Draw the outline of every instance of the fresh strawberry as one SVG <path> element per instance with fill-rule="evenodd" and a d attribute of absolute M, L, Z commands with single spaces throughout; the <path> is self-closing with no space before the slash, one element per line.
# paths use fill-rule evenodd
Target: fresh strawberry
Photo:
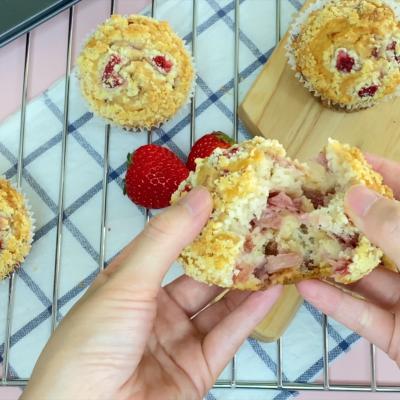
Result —
<path fill-rule="evenodd" d="M 355 59 L 349 55 L 346 51 L 342 50 L 339 50 L 338 55 L 337 53 L 336 67 L 338 71 L 346 73 L 350 73 L 352 70 L 355 64 Z"/>
<path fill-rule="evenodd" d="M 203 136 L 198 140 L 196 142 L 193 146 L 188 157 L 187 166 L 189 170 L 195 170 L 196 166 L 195 161 L 198 158 L 204 158 L 209 156 L 213 152 L 215 148 L 228 148 L 232 146 L 235 142 L 225 134 L 219 131 L 214 132 L 210 133 Z"/>
<path fill-rule="evenodd" d="M 185 165 L 176 155 L 166 148 L 152 144 L 139 147 L 133 154 L 128 154 L 127 170 L 125 178 L 125 184 L 124 191 L 131 200 L 138 205 L 148 208 L 162 208 L 169 205 L 171 196 L 175 191 L 183 180 L 188 176 L 189 172 Z"/>

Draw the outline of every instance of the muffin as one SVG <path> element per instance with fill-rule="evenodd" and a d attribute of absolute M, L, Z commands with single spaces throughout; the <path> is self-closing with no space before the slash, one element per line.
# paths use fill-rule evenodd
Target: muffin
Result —
<path fill-rule="evenodd" d="M 320 97 L 323 103 L 329 107 L 351 111 L 371 107 L 381 100 L 390 98 L 399 94 L 400 74 L 400 18 L 399 5 L 390 0 L 320 0 L 310 6 L 296 18 L 290 32 L 287 47 L 288 62 L 296 72 L 296 76 L 315 96 Z"/>
<path fill-rule="evenodd" d="M 93 112 L 111 122 L 128 130 L 151 129 L 170 119 L 183 106 L 187 103 L 192 93 L 195 73 L 191 57 L 185 47 L 183 40 L 177 36 L 166 21 L 159 21 L 145 16 L 133 15 L 126 17 L 119 15 L 114 15 L 99 26 L 83 47 L 77 62 L 81 90 Z"/>
<path fill-rule="evenodd" d="M 364 184 L 389 198 L 393 197 L 391 189 L 384 185 L 381 176 L 371 169 L 359 150 L 331 139 L 318 158 L 318 162 L 301 163 L 286 156 L 284 148 L 276 141 L 258 137 L 227 149 L 216 149 L 209 158 L 197 159 L 197 167 L 180 186 L 171 199 L 175 202 L 191 188 L 200 185 L 205 186 L 211 193 L 214 206 L 210 219 L 194 242 L 184 249 L 179 258 L 185 269 L 186 274 L 199 281 L 224 287 L 248 290 L 259 290 L 278 283 L 287 284 L 310 278 L 331 278 L 337 282 L 351 283 L 366 275 L 382 262 L 383 256 L 382 251 L 376 247 L 351 223 L 344 210 L 344 198 L 346 190 L 353 184 Z"/>
<path fill-rule="evenodd" d="M 29 207 L 23 195 L 19 192 L 5 179 L 0 178 L 0 280 L 4 279 L 12 273 L 17 268 L 18 268 L 30 251 L 33 234 L 33 221 Z"/>

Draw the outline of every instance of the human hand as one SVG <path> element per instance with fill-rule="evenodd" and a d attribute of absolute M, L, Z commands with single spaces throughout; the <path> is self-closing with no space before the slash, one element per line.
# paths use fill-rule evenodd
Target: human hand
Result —
<path fill-rule="evenodd" d="M 87 292 L 65 317 L 49 341 L 36 364 L 32 377 L 22 398 L 26 400 L 88 399 L 199 399 L 206 394 L 240 345 L 267 313 L 279 295 L 281 287 L 275 287 L 268 291 L 254 293 L 231 291 L 223 299 L 191 318 L 220 293 L 222 289 L 197 282 L 184 275 L 163 288 L 159 287 L 165 274 L 182 249 L 194 239 L 208 219 L 212 207 L 210 195 L 205 189 L 198 188 L 193 190 L 179 203 L 151 220 L 142 233 L 121 252 L 105 271 L 101 272 Z"/>
<path fill-rule="evenodd" d="M 305 281 L 297 284 L 298 290 L 305 299 L 326 314 L 345 325 L 379 347 L 385 352 L 400 366 L 400 274 L 379 267 L 358 282 L 347 286 L 351 290 L 363 296 L 365 301 L 357 299 L 341 290 L 319 281 Z M 395 263 L 400 268 L 400 202 L 384 198 L 372 191 L 362 186 L 355 186 L 347 192 L 345 202 L 346 211 L 357 227 Z M 385 183 L 391 187 L 396 198 L 400 200 L 400 164 L 376 156 L 368 155 L 367 159 L 374 168 L 383 176 Z"/>

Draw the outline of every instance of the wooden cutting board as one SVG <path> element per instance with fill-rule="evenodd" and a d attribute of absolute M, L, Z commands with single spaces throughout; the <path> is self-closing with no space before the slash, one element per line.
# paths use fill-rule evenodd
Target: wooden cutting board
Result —
<path fill-rule="evenodd" d="M 239 108 L 239 116 L 250 132 L 255 135 L 278 139 L 285 147 L 289 155 L 304 161 L 316 155 L 326 143 L 329 137 L 335 138 L 342 142 L 358 146 L 363 150 L 383 155 L 389 158 L 400 160 L 400 98 L 394 101 L 387 102 L 370 109 L 352 113 L 339 112 L 326 108 L 299 83 L 287 63 L 285 53 L 286 35 L 281 42 L 258 77 Z M 301 298 L 293 287 L 287 289 L 281 298 L 265 319 L 257 328 L 254 333 L 254 337 L 268 341 L 275 340 L 280 337 L 295 314 L 301 302 Z"/>
<path fill-rule="evenodd" d="M 295 315 L 303 300 L 297 291 L 294 285 L 288 285 L 284 287 L 282 295 L 260 324 L 254 330 L 251 335 L 255 339 L 266 342 L 270 342 L 275 341 L 280 338 L 287 328 Z"/>

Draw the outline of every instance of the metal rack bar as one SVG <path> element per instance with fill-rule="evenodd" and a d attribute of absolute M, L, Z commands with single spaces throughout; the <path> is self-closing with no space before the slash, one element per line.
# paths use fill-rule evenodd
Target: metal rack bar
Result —
<path fill-rule="evenodd" d="M 21 107 L 20 132 L 18 152 L 17 175 L 17 184 L 18 188 L 21 188 L 22 180 L 23 166 L 24 142 L 25 134 L 26 108 L 27 100 L 28 82 L 29 70 L 30 48 L 30 34 L 29 31 L 26 35 L 24 66 L 23 85 Z"/>
<path fill-rule="evenodd" d="M 372 391 L 376 391 L 377 387 L 376 374 L 376 347 L 372 344 L 370 344 L 370 357 L 371 377 L 371 389 Z"/>
<path fill-rule="evenodd" d="M 3 364 L 3 368 L 2 379 L 3 383 L 7 381 L 8 375 L 9 365 L 10 343 L 12 324 L 12 318 L 14 305 L 15 293 L 15 274 L 13 273 L 10 278 L 9 284 L 8 297 L 7 315 L 6 322 L 6 336 L 4 348 Z"/>
<path fill-rule="evenodd" d="M 277 340 L 277 384 L 280 388 L 283 384 L 283 351 L 282 340 L 281 338 Z M 281 20 L 281 0 L 275 0 L 275 12 L 276 10 L 275 17 L 275 46 L 278 45 L 281 38 L 280 32 Z"/>
<path fill-rule="evenodd" d="M 196 65 L 196 61 L 197 29 L 197 0 L 193 0 L 192 7 L 192 57 L 195 65 Z M 195 132 L 196 122 L 196 86 L 194 86 L 194 92 L 191 101 L 191 113 L 190 136 L 190 147 L 192 147 L 195 142 L 196 138 Z"/>
<path fill-rule="evenodd" d="M 152 18 L 154 18 L 155 14 L 156 2 L 156 0 L 152 0 L 151 3 L 151 9 L 150 13 Z M 148 131 L 147 144 L 152 144 L 153 141 L 152 138 L 153 133 L 151 129 Z M 145 222 L 148 222 L 150 219 L 150 210 L 148 209 L 146 209 L 145 214 Z"/>
<path fill-rule="evenodd" d="M 67 45 L 66 66 L 65 85 L 64 100 L 63 123 L 61 150 L 61 157 L 58 202 L 58 214 L 56 238 L 56 242 L 55 265 L 53 285 L 52 313 L 51 318 L 51 331 L 53 332 L 57 326 L 58 305 L 60 272 L 62 245 L 63 224 L 64 210 L 64 196 L 65 180 L 66 158 L 68 128 L 69 110 L 70 75 L 71 67 L 71 56 L 72 42 L 73 26 L 74 6 L 69 8 L 68 34 Z"/>
<path fill-rule="evenodd" d="M 323 384 L 307 383 L 284 383 L 281 387 L 276 384 L 276 382 L 262 381 L 252 381 L 238 380 L 236 383 L 236 389 L 269 389 L 273 390 L 280 389 L 294 390 L 299 391 L 299 390 L 314 391 L 325 391 Z M 357 392 L 372 392 L 371 385 L 333 384 L 329 386 L 329 391 L 342 392 L 340 391 Z M 400 393 L 400 387 L 398 386 L 383 385 L 376 388 L 376 392 L 387 392 Z M 214 386 L 214 388 L 221 389 L 226 388 L 230 388 L 230 380 L 218 380 Z"/>
<path fill-rule="evenodd" d="M 99 260 L 99 269 L 102 270 L 105 268 L 105 261 L 106 239 L 106 225 L 107 209 L 108 187 L 109 161 L 109 154 L 110 132 L 110 126 L 108 123 L 105 127 L 103 166 L 102 191 L 101 221 L 100 243 Z"/>
<path fill-rule="evenodd" d="M 277 385 L 276 382 L 264 381 L 253 381 L 237 380 L 235 387 L 237 389 L 259 389 L 276 390 L 283 389 L 301 391 L 299 390 L 310 391 L 323 391 L 324 387 L 323 384 L 304 383 L 285 383 L 281 386 Z M 370 385 L 357 385 L 347 384 L 343 385 L 337 384 L 331 384 L 328 391 L 341 392 L 368 392 L 391 393 L 400 393 L 400 387 L 398 386 L 386 385 L 378 386 L 373 390 Z M 14 378 L 15 379 L 3 380 L 0 381 L 0 386 L 26 386 L 30 380 Z M 231 388 L 230 380 L 218 380 L 213 387 L 218 389 Z"/>
<path fill-rule="evenodd" d="M 21 102 L 20 132 L 18 152 L 17 171 L 17 187 L 21 189 L 23 166 L 23 162 L 25 130 L 27 96 L 29 70 L 30 48 L 30 34 L 29 31 L 26 35 L 25 50 L 24 63 L 23 84 Z M 14 271 L 10 276 L 8 292 L 7 312 L 5 332 L 5 340 L 3 358 L 3 364 L 2 383 L 7 382 L 9 371 L 9 362 L 11 341 L 12 323 L 15 299 L 15 289 L 17 276 Z"/>
<path fill-rule="evenodd" d="M 283 353 L 282 338 L 281 338 L 277 340 L 277 385 L 278 387 L 282 387 L 283 383 Z"/>
<path fill-rule="evenodd" d="M 22 387 L 27 385 L 29 381 L 30 380 L 25 379 L 21 379 L 15 378 L 14 379 L 8 380 L 0 380 L 0 387 L 2 387 L 7 386 L 5 387 L 14 386 L 20 386 Z"/>
<path fill-rule="evenodd" d="M 323 322 L 322 326 L 323 334 L 323 384 L 324 390 L 329 390 L 330 386 L 329 373 L 329 344 L 328 325 L 328 321 L 327 317 L 324 313 L 323 316 Z"/>
<path fill-rule="evenodd" d="M 109 159 L 109 154 L 110 134 L 111 128 L 110 124 L 105 124 L 104 140 L 103 163 L 102 192 L 101 220 L 100 242 L 99 261 L 99 268 L 101 272 L 105 267 L 106 233 L 107 204 L 108 192 Z M 115 1 L 111 0 L 110 7 L 110 15 L 114 14 L 115 6 Z"/>
<path fill-rule="evenodd" d="M 239 47 L 240 43 L 239 39 L 240 33 L 240 4 L 239 0 L 235 0 L 234 19 L 235 32 L 234 37 L 234 87 L 233 100 L 234 104 L 233 109 L 234 118 L 233 123 L 233 137 L 236 143 L 238 140 L 238 122 L 239 124 L 238 116 L 239 94 L 239 82 L 240 78 L 239 73 Z"/>
<path fill-rule="evenodd" d="M 240 27 L 240 4 L 239 0 L 235 0 L 234 9 L 234 63 L 233 80 L 234 78 L 233 87 L 233 140 L 238 143 L 238 122 L 239 124 L 238 116 L 239 94 L 239 49 L 240 41 L 239 43 Z M 231 380 L 230 387 L 232 388 L 236 387 L 237 358 L 235 353 L 232 359 L 231 364 Z"/>
<path fill-rule="evenodd" d="M 275 24 L 276 31 L 275 29 L 276 44 L 278 44 L 281 39 L 281 0 L 275 0 L 275 5 L 276 15 L 275 14 L 276 21 L 276 26 Z"/>

